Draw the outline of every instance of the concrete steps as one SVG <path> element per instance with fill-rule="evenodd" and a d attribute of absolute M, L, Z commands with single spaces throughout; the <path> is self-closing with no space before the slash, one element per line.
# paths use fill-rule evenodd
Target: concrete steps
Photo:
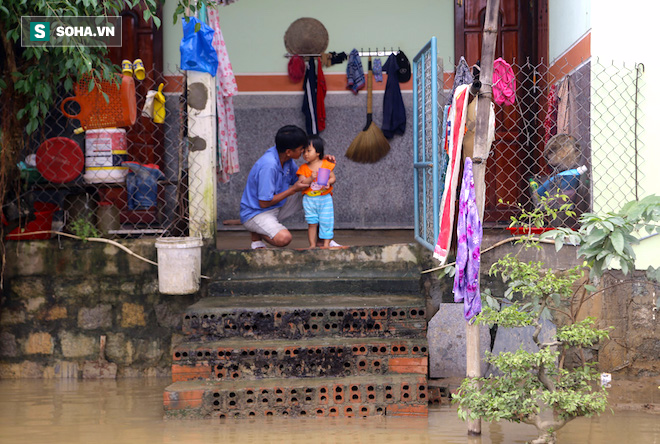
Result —
<path fill-rule="evenodd" d="M 270 416 L 323 416 L 426 415 L 428 406 L 427 374 L 421 375 L 407 375 L 363 376 L 339 378 L 278 379 L 248 380 L 226 382 L 208 381 L 194 381 L 176 382 L 166 388 L 164 394 L 164 407 L 167 418 L 194 418 Z"/>
<path fill-rule="evenodd" d="M 262 295 L 222 296 L 206 298 L 191 306 L 184 315 L 183 332 L 191 337 L 205 341 L 233 337 L 268 339 L 297 339 L 313 337 L 338 335 L 348 337 L 362 336 L 413 337 L 425 334 L 426 325 L 424 300 L 421 295 L 372 294 L 368 295 L 343 295 L 326 294 L 322 295 Z"/>
<path fill-rule="evenodd" d="M 333 250 L 269 250 L 228 252 L 217 256 L 216 264 L 208 290 L 210 296 L 190 306 L 184 313 L 182 329 L 187 339 L 173 349 L 172 384 L 164 392 L 165 417 L 178 418 L 244 417 L 277 415 L 309 416 L 427 415 L 428 399 L 427 378 L 428 364 L 425 301 L 419 290 L 419 268 L 413 247 L 407 245 Z"/>
<path fill-rule="evenodd" d="M 411 373 L 426 374 L 428 363 L 428 352 L 426 339 L 408 339 L 338 338 L 333 337 L 305 339 L 293 342 L 234 339 L 209 342 L 191 342 L 178 345 L 174 350 L 174 362 L 172 368 L 172 378 L 174 382 L 193 380 L 237 381 L 243 379 L 261 379 L 295 377 L 301 378 L 318 377 L 335 377 L 358 376 L 367 374 L 380 375 L 390 373 Z"/>
<path fill-rule="evenodd" d="M 239 279 L 231 278 L 209 284 L 209 294 L 215 296 L 249 294 L 328 294 L 332 293 L 339 294 L 357 294 L 380 293 L 384 292 L 419 294 L 419 276 L 413 277 L 403 277 L 394 275 L 394 276 L 371 277 L 367 279 L 358 276 L 354 277 L 298 277 L 292 278 L 254 277 Z"/>

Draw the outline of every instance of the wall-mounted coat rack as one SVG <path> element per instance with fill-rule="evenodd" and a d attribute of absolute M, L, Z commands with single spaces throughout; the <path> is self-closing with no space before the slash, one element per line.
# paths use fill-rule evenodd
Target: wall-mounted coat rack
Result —
<path fill-rule="evenodd" d="M 390 46 L 390 49 L 384 48 L 380 49 L 376 47 L 373 51 L 370 47 L 366 51 L 362 48 L 360 48 L 359 55 L 361 57 L 383 57 L 395 52 L 394 48 Z M 288 58 L 292 57 L 296 55 L 302 57 L 320 57 L 322 54 L 296 54 L 286 53 L 284 56 Z M 397 51 L 400 51 L 400 48 L 397 48 Z"/>

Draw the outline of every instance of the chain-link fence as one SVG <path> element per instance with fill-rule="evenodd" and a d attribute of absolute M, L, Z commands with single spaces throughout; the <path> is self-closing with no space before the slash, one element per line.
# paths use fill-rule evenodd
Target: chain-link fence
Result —
<path fill-rule="evenodd" d="M 512 62 L 510 68 L 516 83 L 503 86 L 512 90 L 513 101 L 501 101 L 495 105 L 495 137 L 489 155 L 486 172 L 484 222 L 486 226 L 509 225 L 511 217 L 520 213 L 520 207 L 530 209 L 541 204 L 543 198 L 547 199 L 551 207 L 558 208 L 566 202 L 554 196 L 563 195 L 568 196 L 573 214 L 560 211 L 558 219 L 546 221 L 549 226 L 577 227 L 580 214 L 587 212 L 617 211 L 626 203 L 643 195 L 641 166 L 644 150 L 641 140 L 643 93 L 643 64 L 627 65 L 593 59 L 573 66 L 563 59 L 551 65 Z M 451 131 L 447 129 L 448 112 L 454 83 L 473 83 L 473 67 L 446 69 L 441 58 L 434 61 L 432 39 L 414 60 L 415 88 L 415 216 L 416 239 L 432 249 L 439 234 L 439 218 L 443 211 L 441 204 L 449 160 L 445 139 Z M 474 102 L 467 107 L 467 129 L 474 118 Z M 499 97 L 505 97 L 508 93 L 503 90 Z"/>
<path fill-rule="evenodd" d="M 641 161 L 639 110 L 643 98 L 639 87 L 640 65 L 629 66 L 592 59 L 575 67 L 562 60 L 550 66 L 545 64 L 513 63 L 512 68 L 517 80 L 515 104 L 496 106 L 496 137 L 488 164 L 486 220 L 493 222 L 505 220 L 509 212 L 507 202 L 536 206 L 542 196 L 551 196 L 559 193 L 569 196 L 577 215 L 587 211 L 611 211 L 619 209 L 623 204 L 638 197 L 641 192 L 639 165 Z M 571 226 L 577 225 L 577 218 L 563 217 L 556 223 Z"/>
<path fill-rule="evenodd" d="M 174 70 L 168 73 L 146 72 L 144 78 L 125 77 L 119 90 L 115 85 L 102 85 L 102 91 L 83 82 L 75 86 L 73 93 L 65 94 L 62 87 L 58 92 L 59 96 L 40 129 L 28 137 L 26 147 L 20 158 L 21 178 L 19 196 L 14 198 L 14 204 L 20 203 L 24 210 L 20 226 L 11 232 L 7 239 L 18 239 L 17 233 L 24 233 L 19 239 L 42 239 L 51 237 L 46 233 L 30 235 L 29 233 L 50 230 L 91 235 L 142 237 L 146 235 L 187 236 L 189 231 L 188 124 L 185 90 L 185 72 Z M 131 108 L 135 109 L 138 118 L 130 123 Z M 165 88 L 159 91 L 161 83 Z"/>

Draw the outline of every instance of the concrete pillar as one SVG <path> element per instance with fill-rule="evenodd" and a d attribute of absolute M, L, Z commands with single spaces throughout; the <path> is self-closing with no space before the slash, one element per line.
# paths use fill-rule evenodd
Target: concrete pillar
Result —
<path fill-rule="evenodd" d="M 200 236 L 205 239 L 215 239 L 217 207 L 216 190 L 217 129 L 216 120 L 216 96 L 215 79 L 210 74 L 188 70 L 187 76 L 188 104 L 188 128 L 189 150 L 188 164 L 189 178 L 189 216 L 190 236 Z"/>

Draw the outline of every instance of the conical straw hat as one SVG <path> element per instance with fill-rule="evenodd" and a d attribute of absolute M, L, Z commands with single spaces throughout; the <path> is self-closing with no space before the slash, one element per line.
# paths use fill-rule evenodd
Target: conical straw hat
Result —
<path fill-rule="evenodd" d="M 327 30 L 321 22 L 313 18 L 304 17 L 296 20 L 291 24 L 285 33 L 284 38 L 284 43 L 288 52 L 292 54 L 322 54 L 327 48 L 329 39 Z"/>

